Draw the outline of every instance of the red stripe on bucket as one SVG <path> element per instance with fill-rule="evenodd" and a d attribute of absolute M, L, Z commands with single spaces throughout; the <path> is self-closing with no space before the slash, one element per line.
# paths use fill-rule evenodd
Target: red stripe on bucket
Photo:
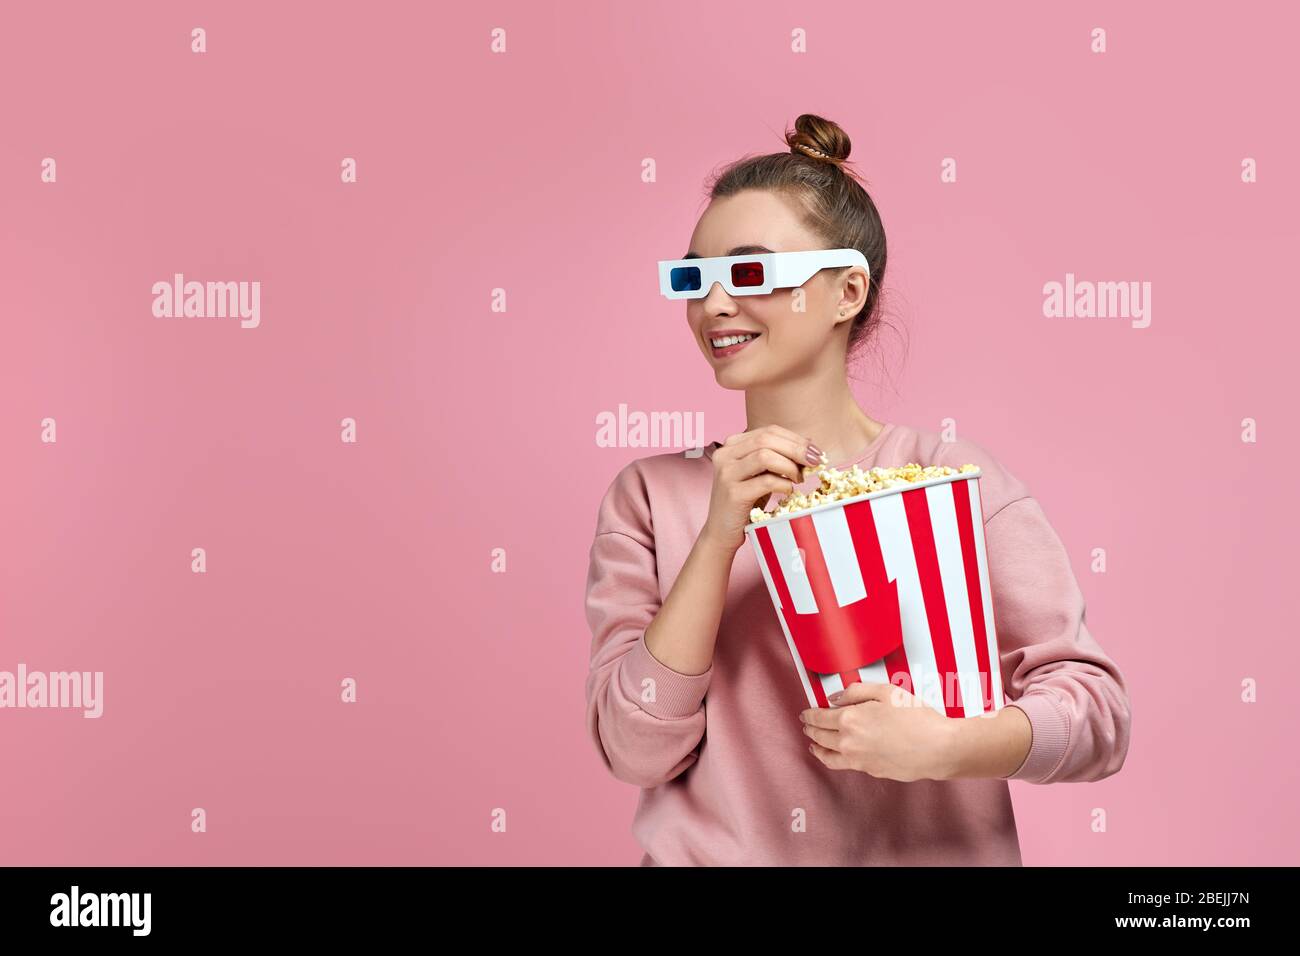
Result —
<path fill-rule="evenodd" d="M 970 494 L 969 479 L 952 482 L 957 522 L 962 551 L 967 593 L 981 684 L 981 712 L 989 712 L 992 702 L 992 682 L 983 604 Z"/>
<path fill-rule="evenodd" d="M 873 589 L 883 588 L 887 583 L 887 572 L 875 522 L 872 502 L 868 500 L 845 508 L 845 515 L 868 596 L 873 595 Z M 904 645 L 900 643 L 898 647 L 883 658 L 890 683 L 903 686 L 910 691 L 911 678 Z M 895 674 L 905 677 L 905 683 L 895 680 Z M 855 681 L 862 679 L 855 673 Z"/>
<path fill-rule="evenodd" d="M 830 615 L 834 609 L 840 606 L 811 516 L 794 517 L 790 522 L 790 529 L 797 545 L 802 553 L 804 570 L 819 613 Z M 839 674 L 843 687 L 861 680 L 857 671 L 846 671 Z"/>
<path fill-rule="evenodd" d="M 928 505 L 927 488 L 901 492 L 903 499 L 938 672 L 941 679 L 941 692 L 946 714 L 950 717 L 965 717 L 965 712 L 961 697 L 960 683 L 955 679 L 958 672 L 941 574 L 939 568 L 933 528 Z M 952 700 L 949 699 L 948 687 L 952 687 Z"/>
<path fill-rule="evenodd" d="M 794 604 L 784 577 L 784 571 L 778 558 L 768 528 L 760 527 L 755 532 L 765 559 L 769 574 L 780 600 L 782 607 L 794 610 Z M 819 675 L 810 669 L 805 669 L 819 707 L 829 706 Z"/>

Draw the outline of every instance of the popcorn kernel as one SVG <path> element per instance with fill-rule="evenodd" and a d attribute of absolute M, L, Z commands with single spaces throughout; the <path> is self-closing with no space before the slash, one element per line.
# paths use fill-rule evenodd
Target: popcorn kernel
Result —
<path fill-rule="evenodd" d="M 814 473 L 820 473 L 820 487 L 810 492 L 796 491 L 783 498 L 775 509 L 769 512 L 757 507 L 750 511 L 750 524 L 874 492 L 931 479 L 979 471 L 978 466 L 968 463 L 956 468 L 943 465 L 925 466 L 915 463 L 890 468 L 874 467 L 865 472 L 857 463 L 845 471 L 828 467 L 827 456 L 823 452 L 821 465 L 803 467 L 803 473 L 805 480 Z"/>

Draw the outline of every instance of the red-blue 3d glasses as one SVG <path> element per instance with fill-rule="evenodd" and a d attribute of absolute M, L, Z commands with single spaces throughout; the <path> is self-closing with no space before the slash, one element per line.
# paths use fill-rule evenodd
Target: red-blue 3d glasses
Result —
<path fill-rule="evenodd" d="M 856 248 L 765 253 L 733 256 L 666 260 L 658 262 L 661 294 L 670 299 L 704 298 L 716 283 L 720 283 L 731 296 L 768 294 L 777 289 L 801 286 L 821 269 L 851 266 L 858 266 L 866 270 L 869 278 L 870 270 L 865 256 Z"/>

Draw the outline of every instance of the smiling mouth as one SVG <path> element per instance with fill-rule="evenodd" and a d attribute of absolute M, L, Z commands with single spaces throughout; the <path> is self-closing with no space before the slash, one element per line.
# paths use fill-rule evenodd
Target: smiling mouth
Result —
<path fill-rule="evenodd" d="M 708 341 L 715 357 L 723 357 L 737 353 L 761 335 L 761 333 L 747 333 L 740 334 L 709 337 Z"/>

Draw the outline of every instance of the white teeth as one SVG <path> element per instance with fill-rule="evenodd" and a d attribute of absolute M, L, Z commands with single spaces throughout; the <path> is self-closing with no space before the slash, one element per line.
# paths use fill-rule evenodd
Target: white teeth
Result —
<path fill-rule="evenodd" d="M 755 334 L 745 334 L 743 335 L 729 336 L 709 339 L 714 348 L 722 348 L 750 340 L 754 338 Z"/>

